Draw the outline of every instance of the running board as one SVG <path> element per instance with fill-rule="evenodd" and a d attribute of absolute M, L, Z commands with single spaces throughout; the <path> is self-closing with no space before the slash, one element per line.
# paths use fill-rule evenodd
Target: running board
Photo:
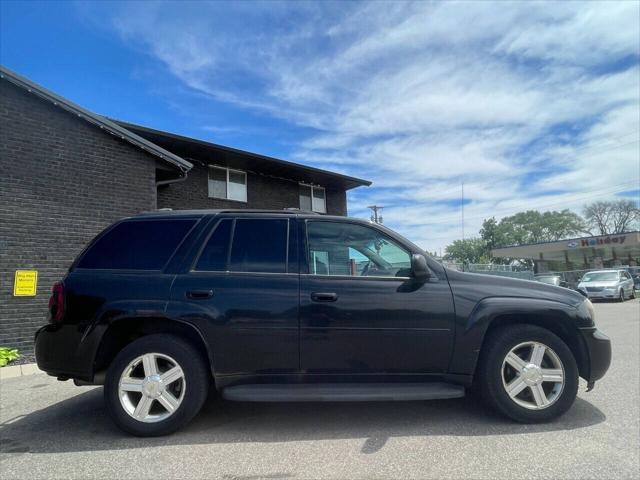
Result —
<path fill-rule="evenodd" d="M 459 398 L 464 396 L 465 392 L 464 386 L 440 382 L 438 383 L 385 383 L 363 384 L 253 384 L 233 386 L 224 388 L 222 392 L 223 398 L 234 401 L 263 402 L 317 402 L 321 401 L 340 402 L 373 401 L 408 401 Z"/>

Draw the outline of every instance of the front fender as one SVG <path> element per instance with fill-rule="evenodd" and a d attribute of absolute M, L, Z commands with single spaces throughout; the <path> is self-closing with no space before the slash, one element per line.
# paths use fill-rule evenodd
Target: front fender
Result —
<path fill-rule="evenodd" d="M 491 326 L 508 319 L 510 323 L 550 323 L 559 330 L 577 334 L 578 328 L 591 326 L 592 322 L 584 312 L 574 306 L 552 300 L 518 297 L 488 297 L 478 302 L 467 318 L 457 318 L 456 333 L 453 352 L 449 371 L 453 374 L 472 375 L 475 371 L 476 366 L 486 333 Z"/>

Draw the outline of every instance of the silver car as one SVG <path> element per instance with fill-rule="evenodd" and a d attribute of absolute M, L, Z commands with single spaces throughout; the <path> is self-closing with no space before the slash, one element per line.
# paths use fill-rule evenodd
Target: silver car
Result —
<path fill-rule="evenodd" d="M 634 282 L 631 276 L 626 270 L 607 270 L 591 271 L 584 274 L 577 288 L 590 299 L 616 299 L 622 302 L 626 299 L 631 298 L 635 298 L 634 286 Z"/>

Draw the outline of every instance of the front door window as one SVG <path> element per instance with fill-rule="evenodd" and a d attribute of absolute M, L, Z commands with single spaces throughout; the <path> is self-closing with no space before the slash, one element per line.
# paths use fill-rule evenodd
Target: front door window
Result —
<path fill-rule="evenodd" d="M 309 249 L 309 257 L 310 273 L 317 275 L 361 276 L 394 277 L 408 277 L 410 270 L 410 256 L 409 252 L 381 232 L 365 226 L 343 222 L 310 221 L 307 228 Z"/>

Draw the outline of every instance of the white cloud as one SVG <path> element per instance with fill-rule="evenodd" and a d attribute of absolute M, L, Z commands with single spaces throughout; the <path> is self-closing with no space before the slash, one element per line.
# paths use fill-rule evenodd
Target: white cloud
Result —
<path fill-rule="evenodd" d="M 150 4 L 144 3 L 122 5 L 111 17 L 113 27 L 131 47 L 142 49 L 192 89 L 211 98 L 315 130 L 294 148 L 290 159 L 374 180 L 374 188 L 351 192 L 351 213 L 366 215 L 366 206 L 372 202 L 389 205 L 384 214 L 388 223 L 432 250 L 460 236 L 459 209 L 455 204 L 460 183 L 465 181 L 467 236 L 476 233 L 484 217 L 506 215 L 525 208 L 579 208 L 590 199 L 611 195 L 638 180 L 639 146 L 637 133 L 640 129 L 639 4 L 635 2 L 540 3 L 522 2 L 312 3 L 237 3 Z"/>

